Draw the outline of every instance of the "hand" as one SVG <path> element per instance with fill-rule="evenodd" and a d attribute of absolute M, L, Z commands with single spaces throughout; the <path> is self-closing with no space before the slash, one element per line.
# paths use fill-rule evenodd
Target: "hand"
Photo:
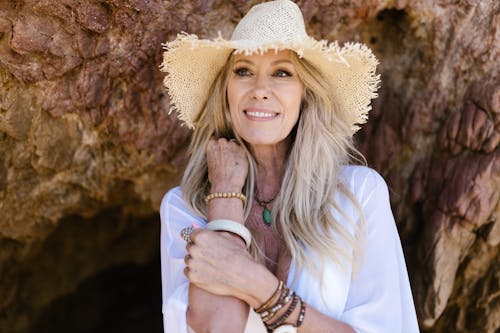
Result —
<path fill-rule="evenodd" d="M 258 265 L 246 250 L 245 243 L 240 238 L 229 233 L 197 229 L 190 236 L 192 242 L 187 247 L 188 254 L 185 258 L 186 267 L 185 274 L 189 281 L 198 287 L 216 295 L 227 296 L 233 296 L 245 300 L 249 291 L 247 288 L 251 284 L 252 276 L 257 270 Z"/>
<path fill-rule="evenodd" d="M 217 139 L 212 139 L 207 143 L 206 151 L 208 170 L 208 175 L 212 192 L 241 192 L 248 173 L 248 161 L 244 149 L 235 142 L 222 138 Z"/>

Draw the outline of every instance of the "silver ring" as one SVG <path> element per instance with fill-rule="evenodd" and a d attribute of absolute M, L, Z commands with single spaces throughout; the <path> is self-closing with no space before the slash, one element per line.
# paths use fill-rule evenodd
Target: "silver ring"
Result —
<path fill-rule="evenodd" d="M 184 228 L 181 231 L 181 237 L 189 244 L 193 243 L 190 236 L 193 231 L 194 230 L 192 226 Z"/>

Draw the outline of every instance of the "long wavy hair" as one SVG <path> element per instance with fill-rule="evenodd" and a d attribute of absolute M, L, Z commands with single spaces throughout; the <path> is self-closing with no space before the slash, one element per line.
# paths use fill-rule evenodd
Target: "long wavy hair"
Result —
<path fill-rule="evenodd" d="M 354 147 L 349 126 L 336 110 L 336 106 L 331 94 L 331 88 L 324 76 L 311 64 L 291 51 L 291 57 L 298 76 L 305 85 L 305 92 L 298 121 L 291 133 L 292 141 L 286 163 L 286 168 L 280 191 L 274 202 L 272 210 L 275 231 L 279 230 L 299 271 L 305 267 L 311 269 L 314 274 L 321 277 L 321 272 L 327 260 L 331 260 L 342 267 L 346 260 L 352 263 L 355 270 L 359 255 L 364 218 L 362 210 L 354 195 L 339 181 L 339 173 L 342 166 L 355 162 L 365 162 L 364 158 Z M 257 170 L 255 160 L 245 142 L 232 129 L 226 92 L 233 56 L 231 55 L 214 82 L 204 107 L 195 121 L 195 127 L 190 148 L 190 158 L 181 183 L 184 199 L 193 211 L 202 216 L 206 216 L 207 208 L 204 199 L 210 188 L 205 152 L 205 148 L 211 137 L 235 138 L 246 151 L 249 162 L 249 172 L 242 192 L 249 198 L 254 197 Z M 335 195 L 338 191 L 352 202 L 358 215 L 351 217 L 335 201 Z M 244 210 L 245 220 L 249 216 L 252 200 L 248 200 Z M 319 260 L 307 260 L 311 250 L 318 255 Z M 348 224 L 342 223 L 333 216 L 335 210 Z M 263 253 L 253 244 L 252 253 L 257 256 Z"/>

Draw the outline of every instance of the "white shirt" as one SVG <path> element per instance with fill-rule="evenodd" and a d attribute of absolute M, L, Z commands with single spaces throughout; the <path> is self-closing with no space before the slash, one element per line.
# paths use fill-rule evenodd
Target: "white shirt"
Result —
<path fill-rule="evenodd" d="M 344 267 L 339 267 L 333 263 L 328 264 L 323 272 L 323 289 L 310 271 L 304 269 L 292 285 L 296 272 L 293 257 L 287 283 L 309 305 L 329 316 L 350 324 L 358 333 L 410 333 L 419 332 L 406 266 L 399 237 L 391 210 L 387 185 L 381 176 L 370 168 L 358 166 L 347 166 L 341 169 L 340 178 L 357 199 L 364 211 L 366 222 L 366 236 L 357 273 L 352 275 L 350 262 Z M 194 222 L 203 227 L 207 220 L 198 216 L 187 207 L 183 199 L 180 187 L 175 187 L 164 196 L 161 206 L 161 262 L 164 329 L 165 333 L 187 333 L 186 316 L 188 297 L 188 281 L 184 274 L 185 241 L 180 236 L 181 230 Z M 338 205 L 355 220 L 358 220 L 355 208 L 350 200 L 338 192 L 335 199 Z M 341 215 L 333 211 L 334 216 L 344 225 L 348 224 Z M 311 260 L 316 256 L 311 252 Z"/>

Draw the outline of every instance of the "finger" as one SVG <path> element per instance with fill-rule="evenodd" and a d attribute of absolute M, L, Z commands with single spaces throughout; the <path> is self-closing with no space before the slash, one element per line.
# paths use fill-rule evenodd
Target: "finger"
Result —
<path fill-rule="evenodd" d="M 241 146 L 240 141 L 235 138 L 231 138 L 233 139 L 230 139 L 230 144 L 234 147 L 238 149 L 238 151 L 242 151 L 242 147 Z"/>
<path fill-rule="evenodd" d="M 201 229 L 193 229 L 193 230 L 190 234 L 191 243 L 196 243 L 197 238 L 198 238 L 200 233 L 204 232 L 204 230 L 200 228 Z"/>
<path fill-rule="evenodd" d="M 230 138 L 225 141 L 225 144 L 229 147 L 239 147 L 239 141 L 235 138 Z"/>
<path fill-rule="evenodd" d="M 208 153 L 212 151 L 214 151 L 215 147 L 219 144 L 217 144 L 217 140 L 215 138 L 211 138 L 207 143 L 205 150 L 207 154 Z"/>
<path fill-rule="evenodd" d="M 184 257 L 184 261 L 186 265 L 187 268 L 189 266 L 189 262 L 191 258 L 192 259 L 191 255 L 189 254 L 188 254 Z"/>
<path fill-rule="evenodd" d="M 199 278 L 199 274 L 195 274 L 197 273 L 197 271 L 187 266 L 186 266 L 183 271 L 183 272 L 186 277 L 190 282 L 191 283 L 198 284 L 199 280 L 198 282 L 197 275 Z"/>
<path fill-rule="evenodd" d="M 217 145 L 217 139 L 213 137 L 208 141 L 207 146 L 211 147 L 215 147 L 213 146 Z"/>

